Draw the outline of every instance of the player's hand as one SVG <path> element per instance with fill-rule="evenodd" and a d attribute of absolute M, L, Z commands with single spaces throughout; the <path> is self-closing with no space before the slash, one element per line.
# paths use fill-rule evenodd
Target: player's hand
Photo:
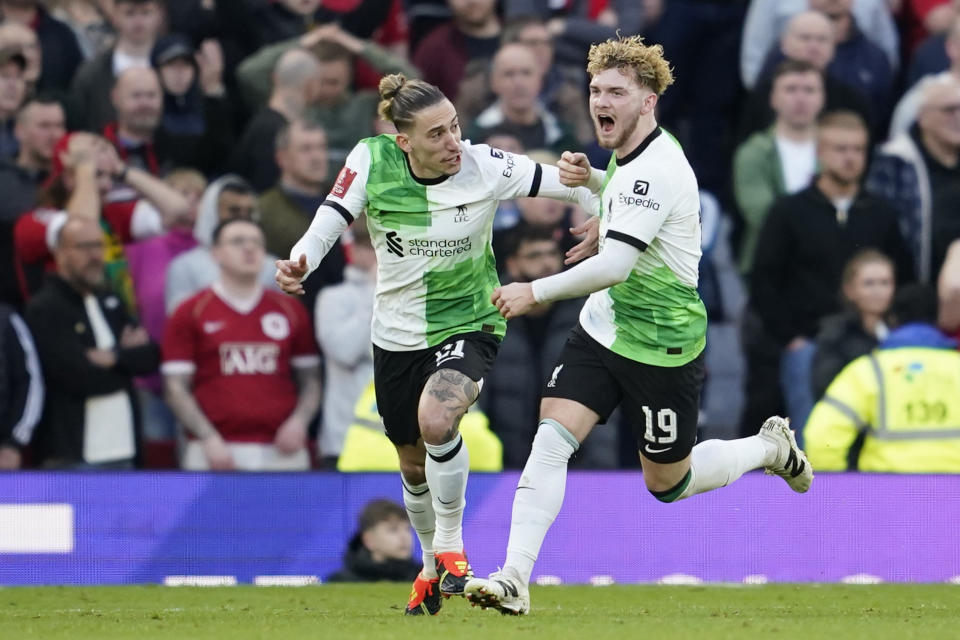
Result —
<path fill-rule="evenodd" d="M 559 176 L 560 182 L 564 185 L 570 187 L 587 186 L 591 173 L 591 167 L 585 153 L 565 151 L 558 162 Z"/>
<path fill-rule="evenodd" d="M 581 224 L 575 227 L 570 228 L 570 232 L 575 236 L 584 235 L 584 239 L 566 252 L 566 256 L 564 264 L 569 265 L 575 263 L 592 256 L 598 253 L 599 241 L 599 218 L 592 216 Z"/>
<path fill-rule="evenodd" d="M 276 260 L 277 272 L 275 278 L 281 289 L 286 293 L 293 295 L 304 295 L 305 291 L 301 281 L 307 274 L 308 267 L 305 254 L 301 254 L 298 261 L 288 260 Z"/>
<path fill-rule="evenodd" d="M 499 287 L 493 292 L 491 300 L 497 307 L 503 317 L 509 319 L 523 315 L 537 304 L 534 298 L 531 284 L 518 282 Z"/>
<path fill-rule="evenodd" d="M 202 446 L 211 470 L 222 471 L 227 471 L 235 469 L 234 461 L 229 448 L 225 442 L 219 434 L 214 434 L 202 439 Z"/>
<path fill-rule="evenodd" d="M 290 416 L 279 428 L 274 439 L 274 444 L 279 451 L 283 454 L 288 455 L 295 453 L 300 450 L 306 445 L 307 437 L 307 425 L 298 416 Z"/>

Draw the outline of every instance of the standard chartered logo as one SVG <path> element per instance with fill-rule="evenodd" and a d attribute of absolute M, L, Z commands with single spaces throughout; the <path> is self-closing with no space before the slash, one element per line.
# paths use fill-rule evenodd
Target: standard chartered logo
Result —
<path fill-rule="evenodd" d="M 406 253 L 411 256 L 430 257 L 447 257 L 467 253 L 472 249 L 472 239 L 468 236 L 457 239 L 412 239 L 408 241 L 408 249 Z M 386 234 L 387 251 L 401 258 L 405 255 L 403 240 L 395 231 L 391 231 Z"/>
<path fill-rule="evenodd" d="M 444 239 L 440 240 L 422 239 L 414 239 L 409 242 L 410 247 L 409 254 L 424 257 L 448 257 L 469 252 L 472 248 L 472 242 L 469 235 L 458 239 Z"/>

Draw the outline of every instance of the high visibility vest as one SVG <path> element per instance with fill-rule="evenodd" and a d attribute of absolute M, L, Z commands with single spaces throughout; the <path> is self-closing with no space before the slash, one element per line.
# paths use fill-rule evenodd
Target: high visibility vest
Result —
<path fill-rule="evenodd" d="M 836 377 L 812 412 L 804 429 L 805 450 L 814 468 L 822 470 L 856 470 L 881 472 L 960 473 L 960 351 L 921 347 L 902 347 L 877 350 L 853 361 Z"/>
<path fill-rule="evenodd" d="M 399 471 L 399 461 L 396 449 L 385 434 L 377 408 L 374 386 L 371 381 L 356 404 L 354 420 L 347 431 L 343 447 L 337 463 L 337 470 L 345 472 L 376 471 Z M 458 427 L 469 453 L 471 471 L 502 471 L 503 465 L 502 444 L 499 439 L 489 428 L 488 418 L 480 411 L 476 409 L 466 412 Z"/>

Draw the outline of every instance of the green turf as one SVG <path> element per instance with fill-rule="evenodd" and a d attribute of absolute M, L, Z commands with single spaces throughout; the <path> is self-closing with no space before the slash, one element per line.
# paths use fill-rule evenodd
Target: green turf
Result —
<path fill-rule="evenodd" d="M 63 587 L 0 589 L 0 639 L 187 639 L 312 638 L 377 639 L 457 639 L 499 640 L 539 638 L 601 640 L 609 638 L 664 640 L 695 638 L 700 640 L 758 638 L 815 640 L 960 638 L 960 585 L 776 585 L 733 587 L 628 586 L 594 587 L 535 587 L 532 593 L 534 612 L 525 619 L 470 608 L 463 600 L 449 600 L 437 618 L 403 618 L 399 604 L 408 593 L 404 585 L 376 584 L 290 588 L 245 586 L 224 588 L 114 587 L 87 588 Z"/>

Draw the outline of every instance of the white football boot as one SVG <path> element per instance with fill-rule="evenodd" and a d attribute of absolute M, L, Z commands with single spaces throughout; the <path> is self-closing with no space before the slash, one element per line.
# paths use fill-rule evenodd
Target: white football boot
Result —
<path fill-rule="evenodd" d="M 506 615 L 525 615 L 529 613 L 530 607 L 529 588 L 518 579 L 502 572 L 491 573 L 488 578 L 471 578 L 467 583 L 464 590 L 464 596 L 473 605 L 478 605 L 484 609 L 491 607 Z"/>
<path fill-rule="evenodd" d="M 772 416 L 765 421 L 759 432 L 759 436 L 777 447 L 778 453 L 774 463 L 764 468 L 767 475 L 776 475 L 784 479 L 790 488 L 797 493 L 804 493 L 809 490 L 814 476 L 812 467 L 803 451 L 798 447 L 794 434 L 789 425 L 789 420 L 778 416 Z"/>

